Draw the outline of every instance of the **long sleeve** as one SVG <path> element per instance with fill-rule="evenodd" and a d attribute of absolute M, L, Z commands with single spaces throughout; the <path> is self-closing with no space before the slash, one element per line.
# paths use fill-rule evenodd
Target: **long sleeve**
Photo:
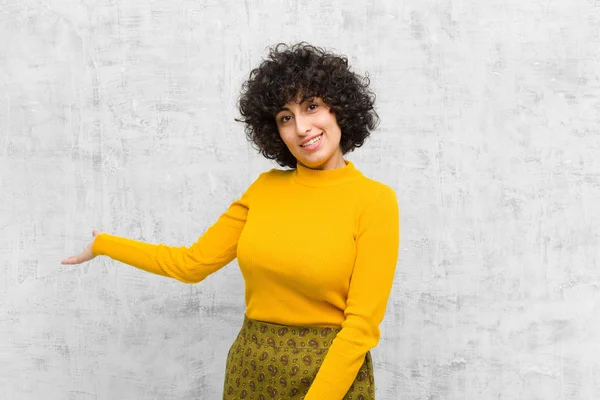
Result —
<path fill-rule="evenodd" d="M 184 246 L 177 247 L 160 244 L 152 244 L 103 233 L 96 236 L 92 249 L 93 255 L 105 255 L 124 263 L 152 273 L 173 278 L 185 283 L 197 283 L 231 262 L 236 256 L 238 240 L 245 224 L 253 193 L 264 173 L 256 179 L 239 199 L 230 204 L 228 210 L 221 215 L 218 220 L 203 233 L 195 243 L 188 247 Z"/>
<path fill-rule="evenodd" d="M 390 187 L 383 186 L 378 196 L 364 211 L 360 218 L 359 229 L 356 239 L 356 257 L 348 294 L 342 327 L 333 342 L 304 400 L 341 400 L 345 395 L 354 381 L 368 351 L 377 345 L 380 337 L 379 325 L 383 319 L 391 290 L 397 262 L 400 236 L 399 209 L 395 193 Z"/>

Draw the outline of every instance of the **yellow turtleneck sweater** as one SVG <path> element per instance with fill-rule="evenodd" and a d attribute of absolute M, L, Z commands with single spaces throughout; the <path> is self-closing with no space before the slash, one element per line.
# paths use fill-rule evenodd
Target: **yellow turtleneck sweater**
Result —
<path fill-rule="evenodd" d="M 272 169 L 261 174 L 240 197 L 189 248 L 146 243 L 104 233 L 96 236 L 92 249 L 93 255 L 104 255 L 149 272 L 173 278 L 186 283 L 197 283 L 237 258 L 245 283 L 246 316 L 252 319 L 288 325 L 341 326 L 304 400 L 342 399 L 354 381 L 368 351 L 378 344 L 380 336 L 379 325 L 383 319 L 395 272 L 399 245 L 399 209 L 395 192 L 389 186 L 365 177 L 350 161 L 345 160 L 346 166 L 335 170 L 311 170 L 299 164 L 295 170 Z"/>

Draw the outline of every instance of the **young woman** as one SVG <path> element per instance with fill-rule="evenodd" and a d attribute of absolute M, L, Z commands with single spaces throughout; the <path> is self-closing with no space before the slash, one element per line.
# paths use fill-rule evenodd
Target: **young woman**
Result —
<path fill-rule="evenodd" d="M 63 264 L 79 264 L 101 254 L 152 273 L 170 277 L 186 283 L 197 283 L 237 258 L 245 283 L 246 310 L 242 327 L 227 356 L 223 399 L 302 399 L 307 400 L 374 399 L 375 391 L 371 349 L 377 345 L 397 262 L 399 243 L 399 209 L 394 189 L 363 175 L 344 155 L 362 145 L 376 125 L 378 117 L 374 110 L 374 96 L 368 88 L 369 82 L 350 71 L 346 58 L 303 43 L 292 46 L 277 45 L 243 85 L 239 108 L 247 137 L 262 155 L 291 170 L 273 169 L 262 173 L 199 239 L 189 247 L 175 247 L 141 242 L 93 230 L 94 239 L 81 254 L 63 260 Z"/>

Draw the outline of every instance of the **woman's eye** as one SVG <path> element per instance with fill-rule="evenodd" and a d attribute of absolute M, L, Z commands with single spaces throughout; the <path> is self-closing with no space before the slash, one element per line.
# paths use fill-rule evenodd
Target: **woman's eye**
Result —
<path fill-rule="evenodd" d="M 280 118 L 280 122 L 283 123 L 287 122 L 292 117 L 288 116 L 284 116 Z"/>
<path fill-rule="evenodd" d="M 313 104 L 310 104 L 308 108 L 309 110 L 313 110 L 317 108 L 318 106 L 319 105 L 315 103 L 311 103 Z"/>

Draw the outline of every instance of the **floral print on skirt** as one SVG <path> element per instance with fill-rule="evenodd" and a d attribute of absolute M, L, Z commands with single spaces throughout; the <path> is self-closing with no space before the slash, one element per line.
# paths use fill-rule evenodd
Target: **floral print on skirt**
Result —
<path fill-rule="evenodd" d="M 341 328 L 281 325 L 250 319 L 245 316 L 243 325 L 228 354 L 226 365 L 223 400 L 245 399 L 252 400 L 287 399 L 299 400 L 304 398 L 322 363 L 333 340 Z M 369 351 L 353 383 L 343 400 L 375 400 L 374 378 L 371 353 Z"/>

